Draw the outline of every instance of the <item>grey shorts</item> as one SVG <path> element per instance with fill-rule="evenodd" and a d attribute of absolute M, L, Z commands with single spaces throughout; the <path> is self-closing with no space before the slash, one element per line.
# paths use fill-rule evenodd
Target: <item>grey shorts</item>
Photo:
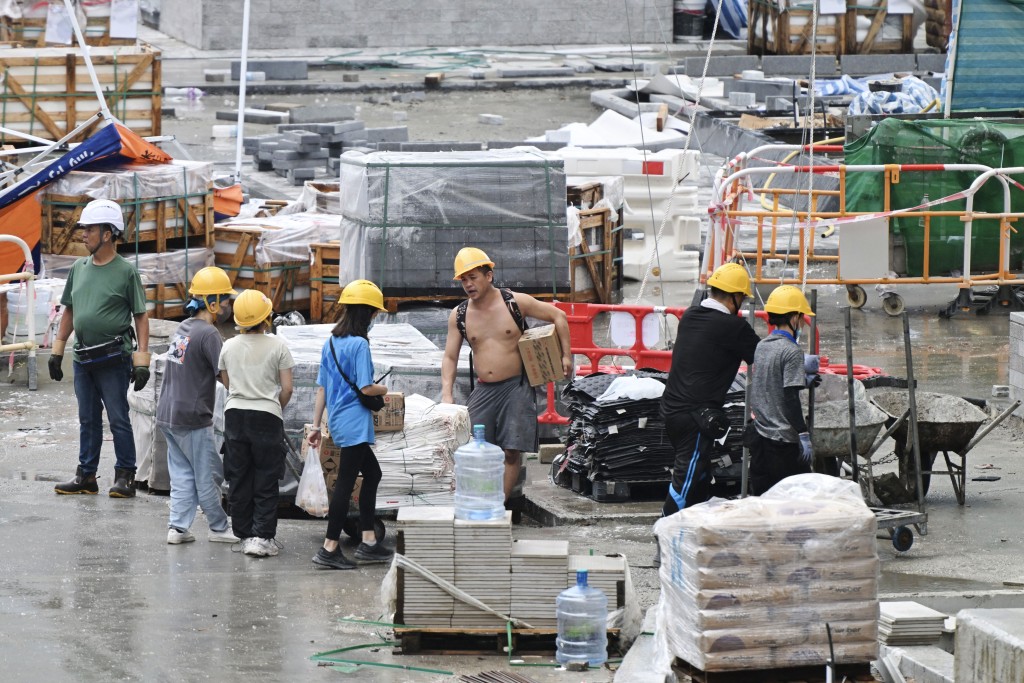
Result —
<path fill-rule="evenodd" d="M 503 449 L 536 453 L 539 447 L 535 390 L 524 377 L 514 377 L 500 382 L 482 382 L 478 380 L 467 405 L 472 425 L 483 424 L 486 429 L 486 440 L 497 445 Z"/>

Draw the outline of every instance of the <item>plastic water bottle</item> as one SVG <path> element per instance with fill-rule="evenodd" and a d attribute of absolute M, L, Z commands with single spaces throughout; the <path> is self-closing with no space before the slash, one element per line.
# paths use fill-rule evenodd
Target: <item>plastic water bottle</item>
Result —
<path fill-rule="evenodd" d="M 456 484 L 454 500 L 456 519 L 476 521 L 498 520 L 504 518 L 504 453 L 502 449 L 485 441 L 485 425 L 473 425 L 473 440 L 457 449 L 454 455 Z"/>
<path fill-rule="evenodd" d="M 587 584 L 588 571 L 580 569 L 577 573 L 577 585 L 560 593 L 556 601 L 557 627 L 556 658 L 559 663 L 564 664 L 585 662 L 592 668 L 600 667 L 607 660 L 607 598 L 602 591 Z"/>
<path fill-rule="evenodd" d="M 199 88 L 190 86 L 185 88 L 167 87 L 164 90 L 164 96 L 171 98 L 182 98 L 190 100 L 196 100 L 202 98 L 205 94 L 205 92 Z"/>

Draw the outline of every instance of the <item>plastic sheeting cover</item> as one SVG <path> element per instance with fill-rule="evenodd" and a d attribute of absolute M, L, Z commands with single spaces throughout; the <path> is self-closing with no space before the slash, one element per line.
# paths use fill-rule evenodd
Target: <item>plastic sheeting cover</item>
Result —
<path fill-rule="evenodd" d="M 657 670 L 667 672 L 675 656 L 705 671 L 820 665 L 830 655 L 825 623 L 831 624 L 837 663 L 869 662 L 877 656 L 878 570 L 875 516 L 864 503 L 858 485 L 825 475 L 809 474 L 787 478 L 760 497 L 731 500 L 713 499 L 657 521 L 654 528 L 661 546 L 661 593 L 657 616 Z"/>
<path fill-rule="evenodd" d="M 139 270 L 143 285 L 188 283 L 196 272 L 204 267 L 214 265 L 214 250 L 206 248 L 192 248 L 171 251 L 163 253 L 150 253 L 130 254 L 123 256 Z M 44 254 L 43 258 L 46 271 L 49 275 L 65 279 L 71 267 L 79 257 L 71 256 Z"/>
<path fill-rule="evenodd" d="M 94 199 L 126 200 L 144 198 L 161 198 L 191 195 L 201 195 L 211 191 L 213 163 L 175 160 L 168 164 L 118 164 L 99 170 L 94 166 L 84 171 L 73 171 L 54 182 L 46 188 L 46 194 L 69 195 L 85 195 Z"/>
<path fill-rule="evenodd" d="M 308 261 L 310 257 L 309 244 L 337 240 L 340 221 L 336 215 L 319 213 L 298 213 L 264 218 L 251 218 L 230 220 L 217 225 L 224 227 L 238 227 L 258 233 L 258 241 L 255 249 L 256 263 L 261 266 L 288 261 Z"/>

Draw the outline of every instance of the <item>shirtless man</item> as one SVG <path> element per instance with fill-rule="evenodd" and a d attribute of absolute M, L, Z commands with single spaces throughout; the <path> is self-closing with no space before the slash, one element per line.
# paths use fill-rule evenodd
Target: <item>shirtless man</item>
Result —
<path fill-rule="evenodd" d="M 466 246 L 455 256 L 454 279 L 460 281 L 468 299 L 451 312 L 442 369 L 442 401 L 453 404 L 453 392 L 460 349 L 465 338 L 471 347 L 477 382 L 467 404 L 472 424 L 485 424 L 487 441 L 501 447 L 505 453 L 504 491 L 507 501 L 519 478 L 522 452 L 536 452 L 538 448 L 537 415 L 534 389 L 527 381 L 518 347 L 523 328 L 517 323 L 515 311 L 525 326 L 526 316 L 554 323 L 561 344 L 563 369 L 567 377 L 571 376 L 572 358 L 568 325 L 565 314 L 555 306 L 539 301 L 530 295 L 496 288 L 493 284 L 493 263 L 482 250 Z M 460 316 L 465 322 L 460 330 Z"/>

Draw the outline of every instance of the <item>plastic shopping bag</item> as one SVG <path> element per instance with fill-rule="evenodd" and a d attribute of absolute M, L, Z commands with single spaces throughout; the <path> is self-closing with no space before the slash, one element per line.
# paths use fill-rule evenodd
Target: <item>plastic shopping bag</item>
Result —
<path fill-rule="evenodd" d="M 296 505 L 311 515 L 318 517 L 326 517 L 329 509 L 329 500 L 326 485 L 321 466 L 318 449 L 309 446 L 301 477 L 299 482 L 295 501 Z"/>

